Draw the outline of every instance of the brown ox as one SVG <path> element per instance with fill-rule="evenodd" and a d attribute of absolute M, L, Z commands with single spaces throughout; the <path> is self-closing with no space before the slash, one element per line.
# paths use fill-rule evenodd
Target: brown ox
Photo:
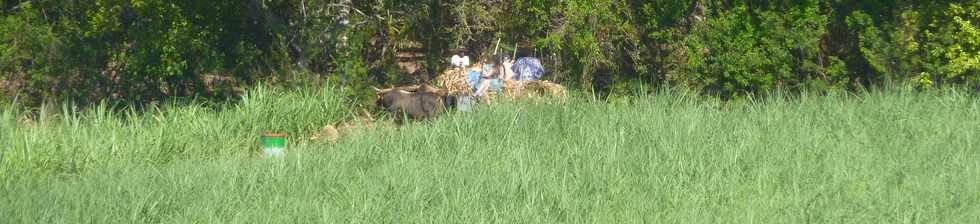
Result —
<path fill-rule="evenodd" d="M 403 118 L 407 118 L 415 120 L 421 120 L 433 118 L 437 116 L 446 110 L 455 107 L 456 97 L 447 95 L 447 90 L 437 89 L 427 85 L 422 85 L 418 87 L 404 87 L 378 90 L 378 94 L 377 105 L 388 113 L 393 115 L 398 123 L 403 122 Z"/>

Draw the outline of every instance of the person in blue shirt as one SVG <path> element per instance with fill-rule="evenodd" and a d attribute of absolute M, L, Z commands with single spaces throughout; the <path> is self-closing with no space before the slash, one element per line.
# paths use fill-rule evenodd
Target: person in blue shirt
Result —
<path fill-rule="evenodd" d="M 486 95 L 487 91 L 501 91 L 504 83 L 501 78 L 503 69 L 502 59 L 498 56 L 495 56 L 492 64 L 485 61 L 481 67 L 480 71 L 471 71 L 468 75 L 469 80 L 474 92 L 473 95 L 478 97 Z"/>

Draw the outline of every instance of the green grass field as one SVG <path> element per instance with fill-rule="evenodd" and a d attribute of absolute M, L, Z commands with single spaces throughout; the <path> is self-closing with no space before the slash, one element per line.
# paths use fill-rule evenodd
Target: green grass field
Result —
<path fill-rule="evenodd" d="M 200 223 L 408 223 L 829 223 L 980 223 L 980 98 L 952 91 L 923 93 L 901 92 L 827 96 L 806 96 L 725 103 L 671 92 L 603 104 L 576 97 L 565 103 L 512 102 L 452 114 L 430 122 L 411 124 L 398 129 L 384 128 L 368 130 L 345 137 L 335 144 L 305 139 L 320 127 L 349 117 L 344 101 L 327 90 L 282 93 L 263 89 L 253 91 L 241 102 L 212 109 L 198 105 L 164 106 L 146 113 L 114 113 L 102 106 L 82 113 L 62 113 L 25 122 L 22 110 L 9 106 L 0 109 L 0 216 L 3 223 L 153 223 L 157 222 Z M 257 159 L 257 135 L 265 129 L 292 133 L 289 156 L 278 159 Z"/>

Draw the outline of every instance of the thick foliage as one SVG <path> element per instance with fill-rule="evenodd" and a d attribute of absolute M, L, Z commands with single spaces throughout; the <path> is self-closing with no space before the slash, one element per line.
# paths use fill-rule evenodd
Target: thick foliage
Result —
<path fill-rule="evenodd" d="M 23 101 L 38 100 L 27 96 L 67 97 L 80 100 L 96 100 L 103 98 L 118 101 L 158 99 L 162 97 L 216 95 L 218 81 L 232 79 L 249 81 L 259 78 L 269 78 L 273 71 L 295 67 L 306 68 L 307 64 L 332 61 L 336 38 L 332 34 L 343 31 L 330 14 L 334 11 L 325 1 L 281 1 L 273 4 L 260 1 L 227 1 L 97 0 L 75 1 L 42 0 L 38 1 L 7 2 L 1 11 L 0 36 L 0 63 L 4 81 L 0 87 L 11 93 L 22 93 Z"/>
<path fill-rule="evenodd" d="M 729 97 L 777 89 L 851 89 L 891 83 L 907 83 L 920 87 L 955 85 L 980 85 L 980 3 L 974 1 L 892 1 L 860 2 L 833 0 L 765 1 L 676 0 L 670 1 L 596 0 L 439 0 L 417 1 L 395 0 L 355 1 L 347 0 L 223 1 L 101 0 L 64 1 L 38 0 L 34 1 L 5 1 L 0 11 L 0 90 L 26 98 L 61 97 L 76 99 L 150 100 L 176 96 L 215 96 L 231 88 L 221 88 L 219 80 L 254 81 L 258 79 L 292 80 L 309 76 L 326 77 L 349 87 L 347 94 L 362 95 L 373 85 L 427 81 L 444 68 L 451 49 L 464 48 L 473 56 L 485 56 L 498 47 L 502 53 L 541 57 L 549 69 L 548 79 L 610 93 L 629 93 L 635 84 L 682 85 Z M 411 59 L 419 72 L 408 75 L 398 64 Z"/>

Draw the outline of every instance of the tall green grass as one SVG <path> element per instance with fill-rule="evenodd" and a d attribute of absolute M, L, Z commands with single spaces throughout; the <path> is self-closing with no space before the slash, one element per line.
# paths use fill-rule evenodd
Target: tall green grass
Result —
<path fill-rule="evenodd" d="M 609 103 L 578 99 L 558 104 L 523 102 L 503 103 L 466 113 L 454 113 L 431 122 L 415 123 L 395 129 L 379 128 L 348 136 L 333 144 L 295 139 L 288 157 L 280 159 L 260 159 L 236 154 L 252 146 L 259 128 L 228 121 L 262 121 L 259 112 L 194 112 L 191 106 L 141 117 L 136 125 L 113 117 L 66 117 L 46 126 L 29 127 L 13 122 L 7 114 L 0 127 L 14 126 L 16 133 L 6 132 L 4 146 L 13 142 L 15 156 L 4 157 L 4 172 L 38 169 L 39 157 L 72 158 L 76 155 L 103 162 L 70 176 L 31 175 L 5 181 L 0 196 L 0 217 L 11 223 L 151 222 L 262 223 L 336 222 L 535 223 L 581 222 L 598 223 L 843 223 L 977 223 L 980 212 L 980 99 L 955 92 L 913 93 L 901 92 L 858 95 L 775 97 L 729 104 L 670 92 Z M 46 149 L 43 155 L 17 151 L 43 145 L 36 141 L 76 142 L 80 150 Z M 293 131 L 310 130 L 302 125 L 326 118 L 297 117 L 283 119 Z M 180 151 L 143 145 L 185 144 Z M 102 132 L 116 133 L 116 138 L 105 138 Z M 140 128 L 171 130 L 130 130 Z"/>
<path fill-rule="evenodd" d="M 257 136 L 266 131 L 293 133 L 309 133 L 327 124 L 341 120 L 349 109 L 342 98 L 330 88 L 287 91 L 259 86 L 244 95 L 240 102 L 212 107 L 197 103 L 180 103 L 172 102 L 159 106 L 152 106 L 144 111 L 126 110 L 114 110 L 109 104 L 103 103 L 81 112 L 70 110 L 68 105 L 63 108 L 42 108 L 36 113 L 30 113 L 15 106 L 8 106 L 0 111 L 0 145 L 2 156 L 0 163 L 0 179 L 49 174 L 74 175 L 89 170 L 120 163 L 149 164 L 166 164 L 176 160 L 210 160 L 249 155 L 256 149 Z"/>

